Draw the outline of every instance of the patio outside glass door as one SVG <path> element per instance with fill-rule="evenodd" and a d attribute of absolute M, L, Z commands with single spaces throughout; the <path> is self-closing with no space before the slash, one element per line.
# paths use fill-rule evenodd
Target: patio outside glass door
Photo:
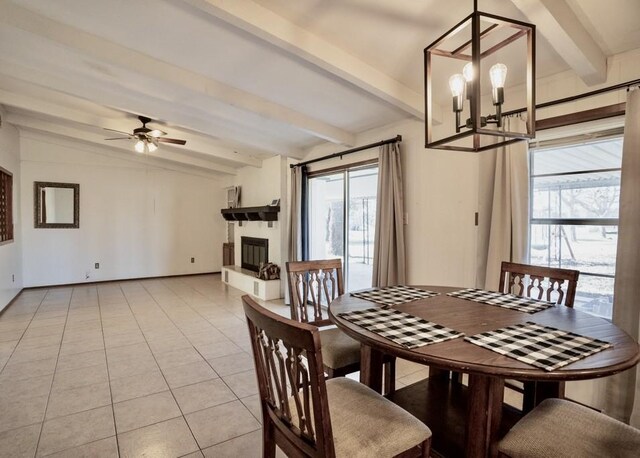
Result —
<path fill-rule="evenodd" d="M 343 260 L 346 292 L 371 287 L 376 214 L 376 204 L 378 169 L 377 165 L 363 168 L 351 169 L 328 174 L 310 177 L 308 188 L 308 208 L 309 260 L 340 258 Z"/>

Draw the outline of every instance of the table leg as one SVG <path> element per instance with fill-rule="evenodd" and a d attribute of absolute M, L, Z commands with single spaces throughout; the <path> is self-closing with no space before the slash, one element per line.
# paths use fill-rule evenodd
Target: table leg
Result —
<path fill-rule="evenodd" d="M 362 344 L 361 347 L 361 358 L 360 379 L 361 383 L 365 384 L 377 392 L 382 394 L 383 378 L 383 354 L 372 347 Z"/>
<path fill-rule="evenodd" d="M 431 366 L 429 366 L 429 378 L 436 379 L 436 378 L 441 379 L 448 380 L 450 377 L 451 371 L 443 369 L 436 368 Z"/>
<path fill-rule="evenodd" d="M 469 400 L 467 418 L 466 443 L 466 458 L 497 456 L 497 443 L 502 411 L 502 406 L 504 390 L 504 379 L 483 375 L 469 374 Z"/>
<path fill-rule="evenodd" d="M 524 382 L 525 392 L 523 403 L 523 412 L 526 413 L 530 412 L 536 406 L 546 399 L 551 398 L 564 398 L 565 388 L 565 382 L 546 382 L 539 381 L 535 382 Z"/>

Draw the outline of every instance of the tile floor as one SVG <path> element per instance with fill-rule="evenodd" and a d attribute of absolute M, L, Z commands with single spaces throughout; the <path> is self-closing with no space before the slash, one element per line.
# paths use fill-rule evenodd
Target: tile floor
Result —
<path fill-rule="evenodd" d="M 249 341 L 240 298 L 243 293 L 223 285 L 218 274 L 137 281 L 116 282 L 88 286 L 27 290 L 0 316 L 0 457 L 182 457 L 258 457 L 261 453 L 260 411 Z M 398 386 L 409 384 L 427 376 L 427 368 L 401 361 L 398 366 Z M 272 310 L 287 315 L 288 310 L 281 301 L 266 303 Z"/>

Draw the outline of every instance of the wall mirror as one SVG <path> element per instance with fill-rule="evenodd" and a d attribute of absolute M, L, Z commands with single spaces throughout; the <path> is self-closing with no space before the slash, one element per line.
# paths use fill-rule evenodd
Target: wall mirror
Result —
<path fill-rule="evenodd" d="M 35 228 L 79 228 L 79 184 L 67 183 L 43 182 L 34 182 L 34 214 Z"/>

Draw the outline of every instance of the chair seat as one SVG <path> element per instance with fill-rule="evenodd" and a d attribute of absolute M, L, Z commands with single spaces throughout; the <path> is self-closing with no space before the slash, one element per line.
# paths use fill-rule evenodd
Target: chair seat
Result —
<path fill-rule="evenodd" d="M 326 384 L 329 410 L 331 421 L 336 457 L 345 457 L 349 458 L 392 457 L 419 445 L 431 436 L 431 430 L 420 421 L 404 410 L 366 386 L 345 376 L 328 380 Z M 290 401 L 293 424 L 298 422 L 296 409 L 292 401 Z"/>
<path fill-rule="evenodd" d="M 342 368 L 360 362 L 360 343 L 353 339 L 337 328 L 320 329 L 320 334 L 322 349 L 323 363 L 328 367 L 335 369 Z"/>
<path fill-rule="evenodd" d="M 500 443 L 499 448 L 500 452 L 510 457 L 516 458 L 525 457 L 529 458 L 560 457 L 576 458 L 583 457 L 601 457 L 638 458 L 640 451 L 640 431 L 614 419 L 573 402 L 557 399 L 547 399 L 516 424 Z"/>

